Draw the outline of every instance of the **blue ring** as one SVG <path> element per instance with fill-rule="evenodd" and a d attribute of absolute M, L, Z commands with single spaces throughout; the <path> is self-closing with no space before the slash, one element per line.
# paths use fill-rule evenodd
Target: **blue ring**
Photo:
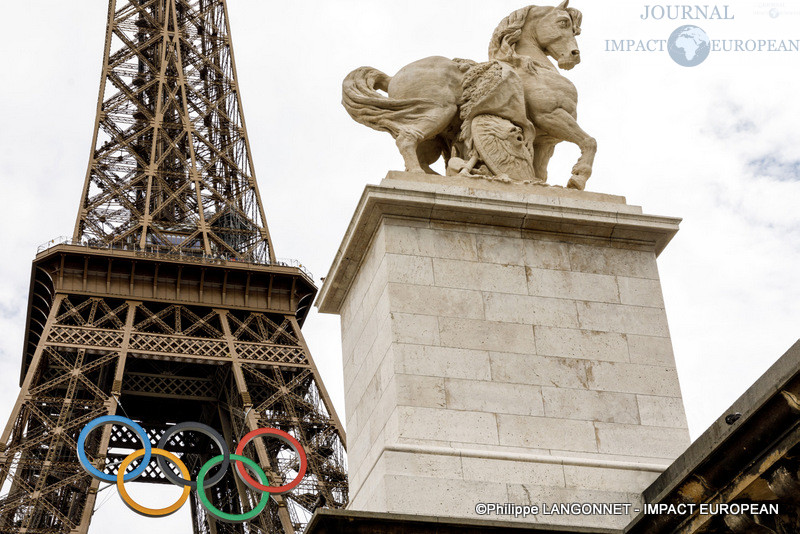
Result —
<path fill-rule="evenodd" d="M 123 481 L 128 482 L 134 480 L 144 472 L 151 458 L 151 444 L 144 429 L 139 425 L 130 419 L 120 416 L 108 415 L 99 417 L 93 420 L 84 427 L 79 436 L 77 446 L 79 460 L 84 470 L 94 477 L 107 482 L 116 483 L 117 477 L 103 472 L 91 465 L 85 452 L 85 442 L 90 432 L 97 427 L 109 423 L 115 423 L 126 427 L 138 434 L 142 442 L 145 453 L 139 467 L 124 476 Z"/>

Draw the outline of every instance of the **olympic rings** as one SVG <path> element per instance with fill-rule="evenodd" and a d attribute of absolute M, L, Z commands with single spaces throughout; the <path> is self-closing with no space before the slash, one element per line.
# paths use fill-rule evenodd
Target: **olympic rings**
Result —
<path fill-rule="evenodd" d="M 227 443 L 218 432 L 210 426 L 195 422 L 186 422 L 170 427 L 161 437 L 156 447 L 152 447 L 146 432 L 140 425 L 128 418 L 108 415 L 96 418 L 83 427 L 78 439 L 78 457 L 82 468 L 93 477 L 106 482 L 115 483 L 123 502 L 136 513 L 149 517 L 162 517 L 172 514 L 184 505 L 192 490 L 196 491 L 201 504 L 210 515 L 221 521 L 232 523 L 242 523 L 259 515 L 267 505 L 270 494 L 283 494 L 295 488 L 304 477 L 307 469 L 307 458 L 303 447 L 294 437 L 279 429 L 263 428 L 254 430 L 245 435 L 237 446 L 235 454 L 231 454 Z M 143 443 L 143 448 L 132 453 L 123 460 L 115 475 L 105 473 L 90 464 L 85 449 L 85 444 L 90 432 L 99 426 L 112 423 L 126 427 L 135 433 Z M 299 457 L 300 467 L 294 480 L 282 486 L 269 486 L 268 476 L 257 463 L 242 454 L 249 441 L 259 436 L 274 437 L 290 447 Z M 124 483 L 133 481 L 145 471 L 154 455 L 160 470 L 169 481 L 183 488 L 183 492 L 176 502 L 164 508 L 153 509 L 145 507 L 135 502 L 126 491 Z M 206 489 L 222 481 L 232 459 L 235 463 L 234 474 L 251 488 L 263 494 L 257 506 L 248 512 L 240 514 L 226 513 L 213 506 L 206 493 Z M 207 461 L 200 469 L 196 479 L 192 481 L 188 468 L 179 458 L 165 449 L 172 437 L 181 432 L 200 432 L 210 437 L 221 453 Z M 129 473 L 125 473 L 133 461 L 142 458 L 138 467 Z M 221 464 L 218 473 L 207 479 L 208 472 L 218 464 Z M 170 463 L 178 468 L 182 476 L 178 476 L 169 465 Z M 260 483 L 249 474 L 249 469 L 260 479 Z"/>
<path fill-rule="evenodd" d="M 279 495 L 290 491 L 297 486 L 304 476 L 307 468 L 307 459 L 302 446 L 297 440 L 287 433 L 278 429 L 272 429 L 262 428 L 251 431 L 243 437 L 236 449 L 236 455 L 242 455 L 245 447 L 253 438 L 262 435 L 271 435 L 290 446 L 300 458 L 300 468 L 297 477 L 291 482 L 283 486 L 273 487 L 265 486 L 257 482 L 246 472 L 242 463 L 238 461 L 236 463 L 237 473 L 242 481 L 252 489 Z"/>
<path fill-rule="evenodd" d="M 138 504 L 128 494 L 124 486 L 123 474 L 132 461 L 144 455 L 146 450 L 140 449 L 126 457 L 120 465 L 117 475 L 116 483 L 119 494 L 123 501 L 129 509 L 141 515 L 148 517 L 162 517 L 167 516 L 175 512 L 182 507 L 191 493 L 191 489 L 188 485 L 184 486 L 183 492 L 180 498 L 174 503 L 167 507 L 159 509 L 151 509 Z M 190 475 L 188 470 L 184 463 L 173 454 L 165 450 L 158 448 L 152 448 L 151 453 L 161 458 L 166 458 L 179 468 L 182 474 L 188 479 Z M 142 465 L 147 465 L 142 461 Z"/>
<path fill-rule="evenodd" d="M 180 432 L 191 431 L 202 433 L 210 437 L 214 442 L 222 453 L 223 458 L 222 465 L 217 474 L 205 481 L 204 487 L 210 487 L 222 480 L 230 463 L 230 452 L 226 442 L 220 434 L 210 426 L 195 422 L 184 422 L 168 428 L 159 441 L 157 447 L 161 449 L 165 448 L 171 436 Z M 186 474 L 184 479 L 177 476 L 168 466 L 164 457 L 159 456 L 157 460 L 159 468 L 169 481 L 180 486 L 187 486 L 193 489 L 197 489 L 197 482 L 188 480 L 189 476 Z"/>
<path fill-rule="evenodd" d="M 221 461 L 229 461 L 231 457 L 238 462 L 243 462 L 255 470 L 264 483 L 268 483 L 267 476 L 258 464 L 249 458 L 235 454 L 231 454 L 229 459 L 221 455 L 213 458 L 204 464 L 197 476 L 197 482 L 199 489 L 197 493 L 202 506 L 211 514 L 221 521 L 232 523 L 238 523 L 246 521 L 255 517 L 263 511 L 267 504 L 270 494 L 269 492 L 263 492 L 262 496 L 257 506 L 249 512 L 241 514 L 228 514 L 214 507 L 208 498 L 205 491 L 204 478 L 208 471 L 212 467 Z"/>
<path fill-rule="evenodd" d="M 127 418 L 118 416 L 107 415 L 96 418 L 84 427 L 79 435 L 77 447 L 79 461 L 84 470 L 94 477 L 106 482 L 114 483 L 117 479 L 116 476 L 104 473 L 92 466 L 87 457 L 85 451 L 85 442 L 90 432 L 97 427 L 109 423 L 115 423 L 128 428 L 138 435 L 144 446 L 144 457 L 140 465 L 132 472 L 124 475 L 124 481 L 129 482 L 134 480 L 144 472 L 151 458 L 151 444 L 144 429 L 139 425 L 133 421 Z"/>

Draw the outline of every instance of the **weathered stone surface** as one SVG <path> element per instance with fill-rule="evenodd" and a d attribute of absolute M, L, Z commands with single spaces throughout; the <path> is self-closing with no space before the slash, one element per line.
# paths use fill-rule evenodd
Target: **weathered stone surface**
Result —
<path fill-rule="evenodd" d="M 665 397 L 642 395 L 637 395 L 637 399 L 641 423 L 645 425 L 661 427 L 686 428 L 687 424 L 683 402 L 680 397 Z"/>
<path fill-rule="evenodd" d="M 637 399 L 635 395 L 623 393 L 617 393 L 589 390 L 549 387 L 542 387 L 542 393 L 545 416 L 560 419 L 560 418 L 615 423 L 639 424 Z"/>
<path fill-rule="evenodd" d="M 535 334 L 537 353 L 546 356 L 604 361 L 629 361 L 628 337 L 624 334 L 567 328 L 543 326 L 535 326 Z"/>
<path fill-rule="evenodd" d="M 628 341 L 629 353 L 630 362 L 644 364 L 674 366 L 674 358 L 671 340 L 667 337 L 659 337 L 636 335 L 628 334 L 626 337 Z"/>
<path fill-rule="evenodd" d="M 544 417 L 536 418 L 532 417 L 505 415 L 498 415 L 499 444 L 521 447 L 529 447 L 539 449 L 547 449 L 561 453 L 572 451 L 580 451 L 593 452 L 597 451 L 597 444 L 594 424 L 589 421 L 582 421 Z"/>
<path fill-rule="evenodd" d="M 525 268 L 521 266 L 496 264 L 497 263 L 472 262 L 434 258 L 434 277 L 436 286 L 466 289 L 472 289 L 490 292 L 517 294 L 526 291 L 527 284 Z"/>
<path fill-rule="evenodd" d="M 498 444 L 498 424 L 495 414 L 476 411 L 466 411 L 403 406 L 398 409 L 399 417 L 399 430 L 402 436 L 424 440 L 430 437 L 444 436 L 448 439 L 479 444 Z"/>
<path fill-rule="evenodd" d="M 647 306 L 657 308 L 663 308 L 664 306 L 660 283 L 658 280 L 624 277 L 620 276 L 617 279 L 619 290 L 620 303 L 624 304 L 628 304 L 640 306 Z"/>
<path fill-rule="evenodd" d="M 479 487 L 482 499 L 524 503 L 530 498 L 582 502 L 632 502 L 657 473 L 689 443 L 655 261 L 656 254 L 676 229 L 676 220 L 645 215 L 616 197 L 560 190 L 558 195 L 463 187 L 452 180 L 442 187 L 396 175 L 389 185 L 368 189 L 320 295 L 320 309 L 341 312 L 352 509 L 475 517 L 474 506 L 463 503 Z M 628 518 L 536 517 L 539 522 L 612 528 Z M 627 237 L 613 237 L 614 226 L 627 219 Z M 422 488 L 414 496 L 403 496 L 403 483 Z"/>
<path fill-rule="evenodd" d="M 426 376 L 460 379 L 491 381 L 490 359 L 488 351 L 431 346 L 395 344 L 396 372 Z"/>
<path fill-rule="evenodd" d="M 491 352 L 490 357 L 492 379 L 496 381 L 562 387 L 579 389 L 588 387 L 588 379 L 586 369 L 586 362 L 573 359 L 544 357 L 527 354 L 522 354 Z"/>
<path fill-rule="evenodd" d="M 647 487 L 657 477 L 658 473 L 650 470 L 645 470 L 614 467 L 595 467 L 584 465 L 564 465 L 563 468 L 566 487 L 593 490 L 599 489 L 604 491 L 615 492 L 621 488 L 640 487 Z"/>
<path fill-rule="evenodd" d="M 434 284 L 433 263 L 431 257 L 394 254 L 386 254 L 387 270 L 388 268 L 387 277 L 395 283 L 432 286 Z"/>
<path fill-rule="evenodd" d="M 389 297 L 392 302 L 392 308 L 398 312 L 443 317 L 451 317 L 467 319 L 484 319 L 482 293 L 477 291 L 450 288 L 434 287 L 426 288 L 421 291 L 419 287 L 406 284 L 389 283 Z"/>
<path fill-rule="evenodd" d="M 486 381 L 480 381 L 453 379 L 447 379 L 445 383 L 446 407 L 452 410 L 470 410 L 488 413 L 540 416 L 544 415 L 541 387 L 537 386 Z"/>
<path fill-rule="evenodd" d="M 592 390 L 603 391 L 628 392 L 649 395 L 680 397 L 680 390 L 677 373 L 674 367 L 645 365 L 613 362 L 597 362 L 590 365 L 588 373 L 589 377 L 588 385 Z"/>
<path fill-rule="evenodd" d="M 557 463 L 545 463 L 525 461 L 521 462 L 495 458 L 481 458 L 465 456 L 462 460 L 463 477 L 467 480 L 494 480 L 503 481 L 508 484 L 527 483 L 534 481 L 547 486 L 564 486 L 565 482 L 563 466 Z"/>
<path fill-rule="evenodd" d="M 494 351 L 505 350 L 529 353 L 535 351 L 533 329 L 530 325 L 517 323 L 508 323 L 496 321 L 446 318 L 439 318 L 440 333 L 442 345 L 450 347 Z"/>
<path fill-rule="evenodd" d="M 570 266 L 571 270 L 579 272 L 642 278 L 657 280 L 658 274 L 655 257 L 650 251 L 642 250 L 581 244 L 576 244 L 570 247 Z"/>
<path fill-rule="evenodd" d="M 667 324 L 666 315 L 663 309 L 592 302 L 577 302 L 579 324 L 581 329 L 660 337 L 668 337 L 669 333 Z"/>
<path fill-rule="evenodd" d="M 674 459 L 684 451 L 689 444 L 685 429 L 653 427 L 638 425 L 627 425 L 603 423 L 596 422 L 598 451 L 602 453 L 629 455 L 644 458 L 655 458 Z"/>

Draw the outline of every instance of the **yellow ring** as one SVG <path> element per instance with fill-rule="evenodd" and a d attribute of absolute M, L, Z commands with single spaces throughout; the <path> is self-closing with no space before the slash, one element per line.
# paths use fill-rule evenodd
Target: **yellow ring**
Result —
<path fill-rule="evenodd" d="M 175 512 L 183 506 L 189 497 L 191 490 L 190 486 L 185 486 L 181 497 L 173 504 L 167 507 L 158 509 L 147 508 L 135 502 L 129 495 L 124 486 L 124 480 L 125 473 L 130 463 L 139 458 L 145 455 L 145 449 L 141 449 L 128 455 L 120 465 L 117 475 L 117 484 L 118 492 L 125 504 L 133 511 L 141 515 L 148 517 L 161 517 L 169 515 Z M 191 476 L 185 464 L 177 457 L 171 453 L 165 450 L 157 448 L 152 448 L 151 452 L 153 456 L 162 456 L 177 466 L 186 480 L 190 480 Z"/>

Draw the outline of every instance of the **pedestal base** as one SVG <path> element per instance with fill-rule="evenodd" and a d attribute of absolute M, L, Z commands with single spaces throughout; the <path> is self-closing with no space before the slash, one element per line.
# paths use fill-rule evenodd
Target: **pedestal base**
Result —
<path fill-rule="evenodd" d="M 560 503 L 631 504 L 629 514 L 537 514 L 519 522 L 621 529 L 636 515 L 641 493 L 689 443 L 655 259 L 677 230 L 679 219 L 646 215 L 620 197 L 543 186 L 495 183 L 466 178 L 390 173 L 380 186 L 367 186 L 317 302 L 321 312 L 341 314 L 352 510 L 475 518 L 477 503 L 550 506 Z"/>

